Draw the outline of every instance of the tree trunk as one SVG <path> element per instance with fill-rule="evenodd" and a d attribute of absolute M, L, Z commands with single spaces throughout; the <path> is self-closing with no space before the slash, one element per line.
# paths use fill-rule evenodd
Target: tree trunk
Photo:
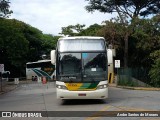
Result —
<path fill-rule="evenodd" d="M 125 45 L 124 52 L 124 67 L 127 68 L 128 66 L 128 40 L 129 34 L 127 30 L 124 38 Z"/>

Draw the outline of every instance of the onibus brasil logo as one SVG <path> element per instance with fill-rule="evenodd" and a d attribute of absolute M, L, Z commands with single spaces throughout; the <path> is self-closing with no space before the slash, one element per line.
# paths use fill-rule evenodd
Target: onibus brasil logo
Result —
<path fill-rule="evenodd" d="M 1 116 L 2 114 L 2 117 L 42 117 L 41 113 L 39 112 L 2 112 Z"/>

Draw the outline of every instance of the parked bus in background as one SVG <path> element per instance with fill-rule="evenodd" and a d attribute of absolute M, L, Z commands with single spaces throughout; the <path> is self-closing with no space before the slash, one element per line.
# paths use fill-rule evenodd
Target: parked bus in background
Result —
<path fill-rule="evenodd" d="M 36 62 L 30 62 L 26 63 L 26 78 L 28 79 L 37 80 L 39 76 L 40 77 L 46 77 L 47 80 L 53 80 L 55 76 L 55 65 L 51 64 L 51 60 L 40 60 Z"/>
<path fill-rule="evenodd" d="M 60 99 L 104 99 L 108 98 L 108 76 L 107 49 L 104 37 L 96 37 L 82 36 L 80 37 L 68 37 L 60 38 L 58 41 L 57 45 L 57 49 L 51 51 L 51 62 L 56 65 L 56 82 L 57 98 Z"/>

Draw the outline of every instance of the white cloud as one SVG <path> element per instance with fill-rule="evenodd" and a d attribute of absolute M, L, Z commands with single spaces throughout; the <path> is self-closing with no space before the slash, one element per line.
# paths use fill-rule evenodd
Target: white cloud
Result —
<path fill-rule="evenodd" d="M 95 23 L 101 24 L 102 21 L 107 20 L 115 16 L 115 13 L 114 16 L 110 14 L 106 14 L 98 12 L 94 12 L 93 14 L 87 12 L 84 7 L 87 5 L 87 2 L 82 0 L 31 0 L 12 0 L 11 3 L 11 10 L 13 10 L 13 13 L 11 17 L 25 22 L 26 23 L 31 25 L 39 29 L 45 33 L 47 33 L 57 35 L 60 31 L 61 33 L 61 27 L 64 27 L 70 25 L 74 25 L 78 23 L 80 24 L 84 24 L 87 26 L 91 25 Z"/>

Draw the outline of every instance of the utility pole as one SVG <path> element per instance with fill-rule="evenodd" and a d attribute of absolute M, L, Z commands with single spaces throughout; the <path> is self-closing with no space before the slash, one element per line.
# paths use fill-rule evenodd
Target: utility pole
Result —
<path fill-rule="evenodd" d="M 2 86 L 2 72 L 0 72 L 0 76 L 1 86 L 1 93 L 3 91 Z"/>

